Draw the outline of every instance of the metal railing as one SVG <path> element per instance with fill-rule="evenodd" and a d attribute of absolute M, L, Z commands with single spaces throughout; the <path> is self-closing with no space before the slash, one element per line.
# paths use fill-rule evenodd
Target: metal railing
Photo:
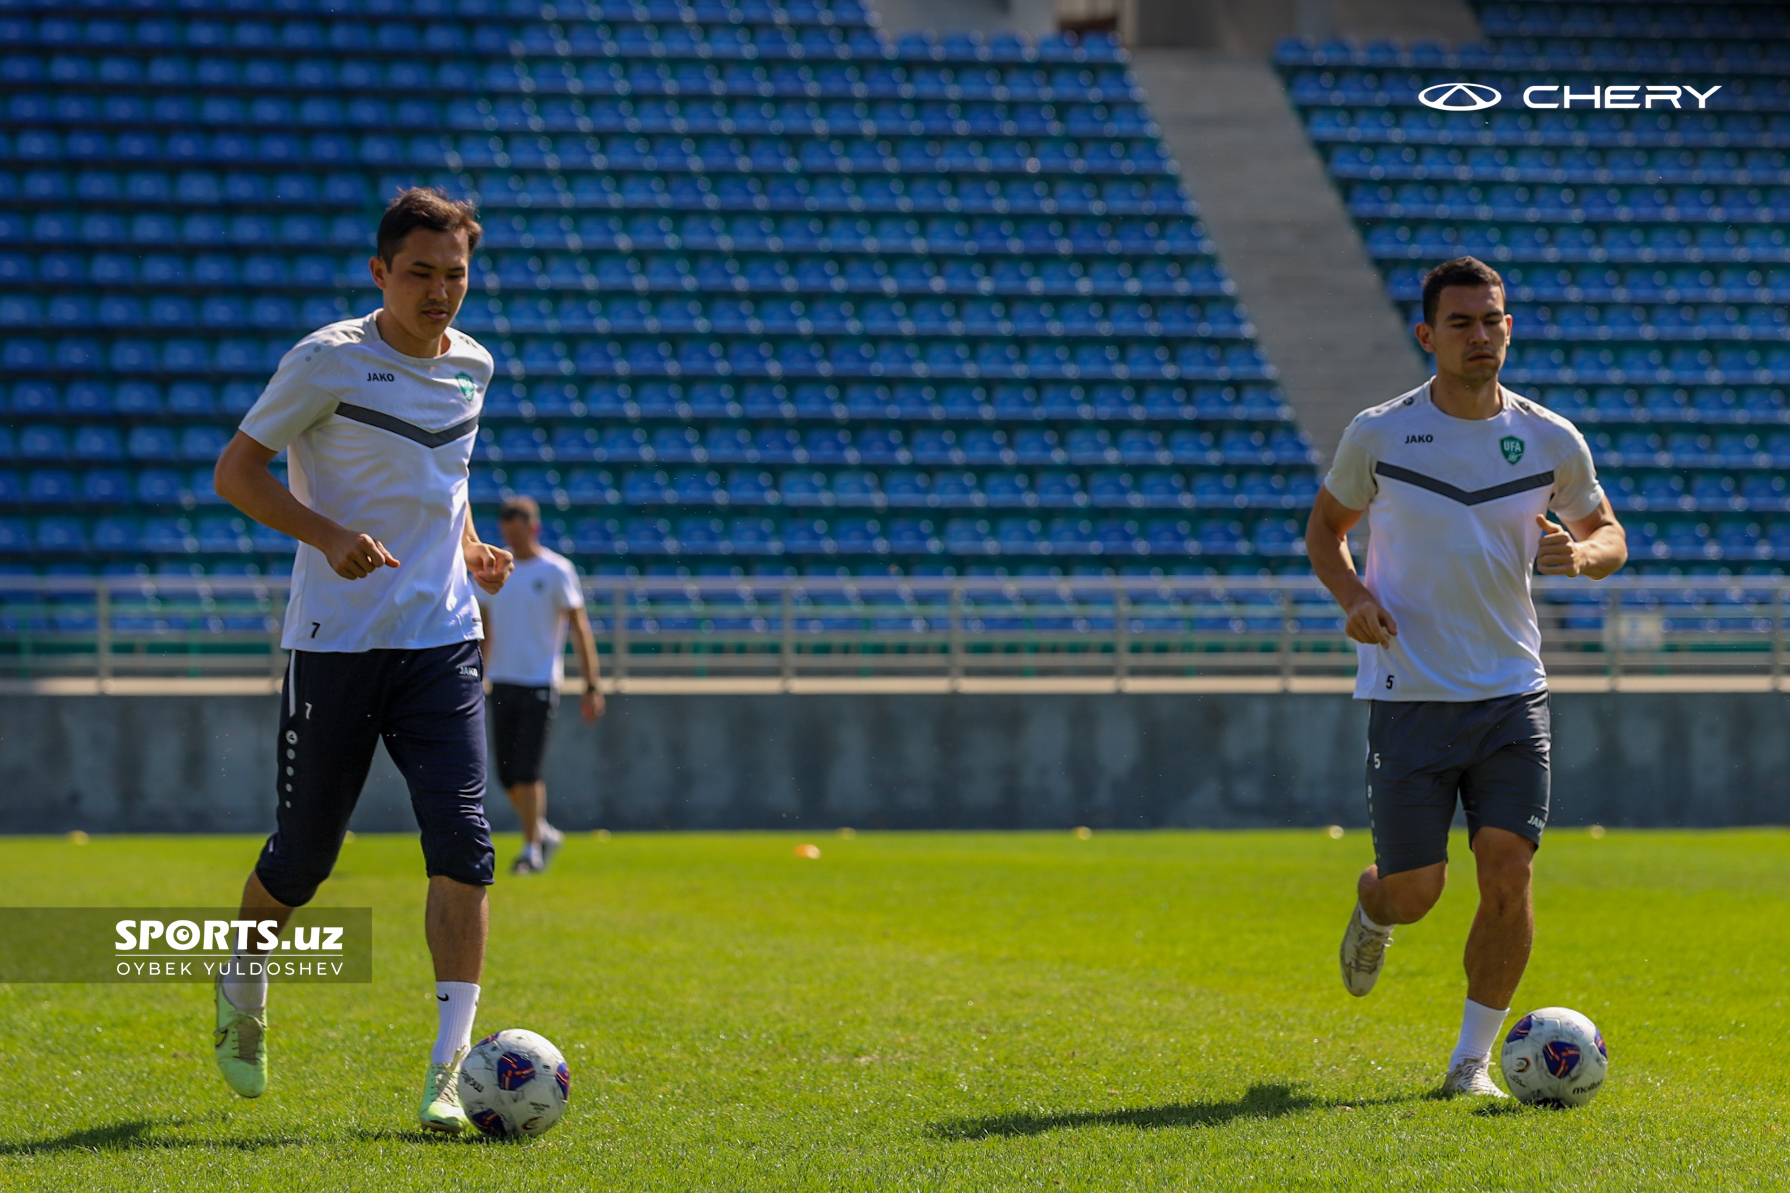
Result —
<path fill-rule="evenodd" d="M 1355 655 L 1330 596 L 1311 578 L 1126 577 L 1082 578 L 602 578 L 585 581 L 589 614 L 607 673 L 616 679 L 754 677 L 783 681 L 814 677 L 1095 677 L 1122 683 L 1144 677 L 1255 677 L 1290 685 L 1297 677 L 1353 675 Z M 14 680 L 71 677 L 93 679 L 277 676 L 285 665 L 278 641 L 286 594 L 283 578 L 148 576 L 144 577 L 0 577 L 0 675 Z M 1586 676 L 1752 675 L 1780 679 L 1785 663 L 1785 606 L 1790 583 L 1782 579 L 1620 577 L 1599 583 L 1538 578 L 1535 587 L 1549 673 Z"/>

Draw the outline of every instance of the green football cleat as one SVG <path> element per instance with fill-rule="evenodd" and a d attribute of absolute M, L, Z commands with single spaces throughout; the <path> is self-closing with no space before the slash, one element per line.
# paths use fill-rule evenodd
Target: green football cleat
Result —
<path fill-rule="evenodd" d="M 264 1092 L 267 1084 L 266 1029 L 265 1013 L 254 1015 L 240 1010 L 231 1003 L 223 990 L 221 979 L 214 983 L 217 1025 L 215 1030 L 214 1051 L 217 1066 L 232 1090 L 244 1098 L 256 1098 Z"/>
<path fill-rule="evenodd" d="M 458 1077 L 461 1064 L 469 1050 L 462 1047 L 449 1063 L 431 1063 L 426 1080 L 419 1112 L 419 1123 L 425 1130 L 447 1134 L 456 1134 L 468 1129 L 471 1125 L 460 1102 L 458 1091 Z"/>

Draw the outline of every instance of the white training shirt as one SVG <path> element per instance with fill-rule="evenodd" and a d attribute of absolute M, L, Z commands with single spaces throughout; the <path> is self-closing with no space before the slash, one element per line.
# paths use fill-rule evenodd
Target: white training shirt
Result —
<path fill-rule="evenodd" d="M 239 429 L 266 448 L 289 451 L 289 485 L 299 501 L 347 528 L 380 540 L 400 564 L 357 580 L 341 579 L 315 547 L 298 544 L 282 644 L 287 649 L 336 653 L 433 647 L 482 637 L 478 610 L 461 543 L 468 512 L 468 469 L 483 401 L 494 368 L 491 354 L 466 334 L 449 329 L 449 352 L 429 360 L 401 355 L 378 335 L 376 313 L 313 331 L 289 351 Z"/>
<path fill-rule="evenodd" d="M 482 596 L 490 629 L 490 652 L 485 672 L 491 682 L 534 687 L 556 687 L 563 676 L 563 657 L 567 628 L 567 612 L 585 605 L 580 583 L 572 563 L 553 551 L 537 546 L 538 555 L 526 560 L 517 559 L 512 576 L 498 594 Z"/>
<path fill-rule="evenodd" d="M 1368 511 L 1370 530 L 1364 581 L 1399 629 L 1391 648 L 1358 644 L 1357 699 L 1397 701 L 1475 701 L 1547 689 L 1530 583 L 1542 533 L 1534 518 L 1550 509 L 1571 521 L 1595 512 L 1603 498 L 1587 443 L 1569 421 L 1503 388 L 1504 411 L 1487 420 L 1456 419 L 1433 406 L 1428 382 L 1403 396 L 1358 414 L 1343 435 L 1324 487 L 1345 507 Z"/>

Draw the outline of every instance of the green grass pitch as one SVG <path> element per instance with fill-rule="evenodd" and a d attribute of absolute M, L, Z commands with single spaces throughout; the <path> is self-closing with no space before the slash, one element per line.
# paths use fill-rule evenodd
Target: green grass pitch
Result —
<path fill-rule="evenodd" d="M 525 1145 L 424 1139 L 412 1118 L 435 1018 L 420 922 L 424 886 L 415 838 L 363 836 L 350 844 L 318 904 L 376 908 L 374 985 L 275 987 L 270 1005 L 272 1088 L 256 1103 L 235 1099 L 212 1068 L 205 986 L 0 986 L 0 1046 L 12 1095 L 0 1120 L 0 1190 L 257 1190 L 1534 1189 L 1783 1189 L 1790 1146 L 1790 1077 L 1783 1058 L 1790 990 L 1790 832 L 1668 833 L 1556 829 L 1539 858 L 1537 949 L 1515 1010 L 1562 1003 L 1590 1014 L 1611 1042 L 1611 1080 L 1590 1108 L 1561 1112 L 1431 1099 L 1459 1021 L 1461 944 L 1474 900 L 1463 840 L 1454 844 L 1458 880 L 1428 922 L 1401 930 L 1378 992 L 1357 1002 L 1340 987 L 1334 954 L 1369 842 L 1361 832 L 1063 834 L 653 835 L 571 838 L 551 873 L 494 887 L 490 959 L 477 1035 L 511 1025 L 538 1029 L 565 1050 L 573 1072 L 572 1106 L 551 1135 Z M 9 903 L 140 905 L 227 903 L 255 854 L 248 838 L 0 839 Z M 803 839 L 821 846 L 818 861 L 793 855 Z"/>

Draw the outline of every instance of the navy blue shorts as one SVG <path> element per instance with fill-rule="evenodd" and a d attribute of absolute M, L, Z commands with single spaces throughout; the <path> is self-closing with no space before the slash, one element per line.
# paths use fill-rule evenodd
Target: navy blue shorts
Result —
<path fill-rule="evenodd" d="M 538 782 L 549 732 L 558 704 L 558 691 L 552 686 L 533 687 L 493 682 L 488 704 L 492 726 L 499 783 L 505 788 Z"/>
<path fill-rule="evenodd" d="M 334 653 L 293 651 L 283 690 L 278 748 L 277 829 L 264 845 L 255 872 L 270 895 L 290 907 L 306 904 L 332 869 L 380 739 L 409 786 L 428 876 L 441 875 L 469 885 L 490 885 L 494 875 L 494 853 L 482 804 L 486 783 L 484 707 L 481 659 L 477 641 L 423 649 Z"/>
<path fill-rule="evenodd" d="M 1380 876 L 1426 867 L 1447 860 L 1448 835 L 1458 801 L 1465 812 L 1470 837 L 1487 824 L 1523 836 L 1538 846 L 1550 812 L 1550 714 L 1547 692 L 1468 702 L 1371 702 L 1367 775 L 1368 808 Z"/>

